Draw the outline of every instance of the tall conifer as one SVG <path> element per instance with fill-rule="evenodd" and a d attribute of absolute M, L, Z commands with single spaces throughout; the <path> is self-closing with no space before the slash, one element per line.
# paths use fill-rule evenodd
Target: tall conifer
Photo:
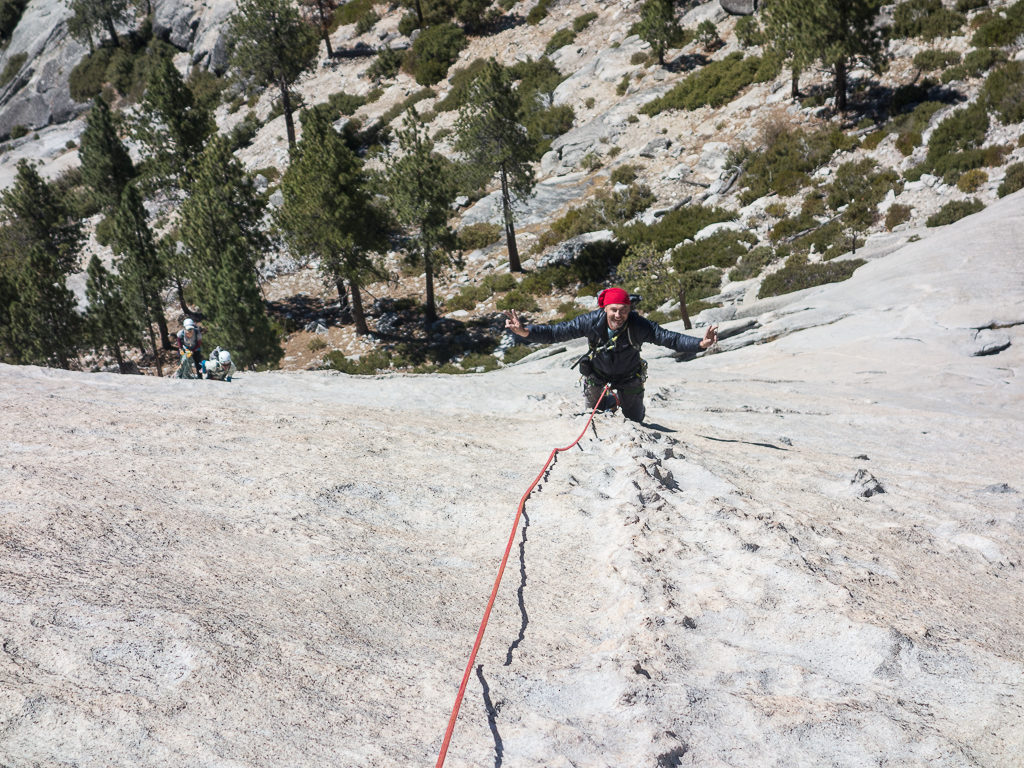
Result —
<path fill-rule="evenodd" d="M 467 102 L 460 110 L 455 129 L 455 149 L 465 157 L 472 181 L 480 185 L 497 176 L 500 184 L 504 225 L 511 272 L 522 271 L 515 235 L 513 203 L 531 195 L 535 184 L 534 170 L 532 164 L 533 146 L 526 129 L 519 121 L 522 105 L 508 70 L 491 58 L 471 86 Z"/>
<path fill-rule="evenodd" d="M 314 255 L 319 258 L 321 274 L 337 286 L 340 301 L 345 302 L 345 281 L 351 290 L 353 317 L 358 335 L 368 333 L 361 297 L 361 287 L 365 280 L 384 276 L 372 260 L 372 253 L 384 251 L 387 245 L 385 217 L 373 204 L 360 160 L 347 145 L 343 137 L 334 130 L 324 110 L 312 109 L 302 113 L 303 137 L 297 144 L 281 183 L 284 204 L 275 218 L 291 251 L 298 256 Z"/>
<path fill-rule="evenodd" d="M 268 240 L 260 228 L 264 205 L 250 178 L 232 153 L 226 136 L 212 138 L 200 156 L 190 194 L 181 210 L 181 240 L 187 252 L 188 272 L 195 290 L 196 299 L 206 318 L 207 335 L 211 341 L 229 349 L 241 365 L 275 364 L 283 354 L 268 317 L 258 281 L 258 265 L 268 247 Z"/>
<path fill-rule="evenodd" d="M 106 270 L 97 256 L 93 255 L 87 268 L 86 294 L 88 301 L 88 308 L 85 319 L 86 333 L 97 351 L 106 348 L 113 353 L 121 373 L 125 372 L 126 365 L 122 347 L 130 345 L 138 340 L 139 325 L 127 306 L 122 290 L 123 281 Z"/>
<path fill-rule="evenodd" d="M 79 151 L 82 179 L 90 190 L 96 204 L 108 210 L 119 205 L 122 191 L 135 174 L 134 166 L 118 134 L 110 108 L 101 96 L 94 99 L 81 139 Z"/>

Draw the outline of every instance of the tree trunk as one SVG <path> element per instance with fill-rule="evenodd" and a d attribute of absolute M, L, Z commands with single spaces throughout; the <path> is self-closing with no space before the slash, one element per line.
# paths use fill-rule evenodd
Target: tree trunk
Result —
<path fill-rule="evenodd" d="M 678 295 L 680 307 L 680 316 L 684 323 L 684 328 L 688 330 L 692 329 L 692 323 L 687 310 L 686 302 L 685 287 L 680 287 Z"/>
<path fill-rule="evenodd" d="M 153 351 L 155 364 L 157 369 L 157 374 L 159 377 L 163 377 L 162 368 L 162 364 L 160 354 L 160 350 L 158 349 L 155 335 L 153 331 L 152 324 L 148 324 L 148 328 Z M 164 324 L 166 325 L 166 320 Z"/>
<path fill-rule="evenodd" d="M 421 0 L 415 0 L 414 6 L 417 18 L 418 27 L 422 29 L 424 22 L 422 8 L 421 4 Z"/>
<path fill-rule="evenodd" d="M 167 322 L 162 309 L 157 308 L 155 313 L 156 315 L 156 322 L 160 333 L 161 345 L 164 349 L 169 350 L 173 348 L 173 345 L 170 339 Z"/>
<path fill-rule="evenodd" d="M 426 282 L 426 288 L 425 325 L 428 329 L 436 321 L 437 317 L 434 290 L 433 267 L 429 250 L 429 246 L 424 246 L 424 262 Z"/>
<path fill-rule="evenodd" d="M 794 68 L 791 72 L 791 98 L 795 100 L 800 98 L 799 84 L 800 71 Z"/>
<path fill-rule="evenodd" d="M 838 113 L 844 113 L 847 109 L 847 89 L 848 83 L 846 58 L 840 58 L 836 63 L 834 67 L 835 75 L 835 86 L 836 108 Z"/>
<path fill-rule="evenodd" d="M 504 165 L 502 165 L 500 172 L 504 223 L 509 259 L 510 272 L 523 272 L 517 246 L 507 175 Z"/>
<path fill-rule="evenodd" d="M 109 15 L 104 18 L 106 28 L 114 47 L 119 47 L 119 39 L 112 19 Z"/>
<path fill-rule="evenodd" d="M 115 359 L 118 365 L 118 370 L 119 374 L 125 374 L 125 361 L 119 343 L 114 343 L 113 348 Z"/>
<path fill-rule="evenodd" d="M 357 335 L 362 336 L 369 334 L 369 330 L 367 325 L 361 297 L 360 287 L 356 281 L 350 280 L 352 307 L 352 315 L 355 323 Z"/>
<path fill-rule="evenodd" d="M 318 11 L 320 18 L 320 28 L 322 32 L 322 36 L 326 46 L 327 55 L 329 59 L 333 58 L 333 51 L 330 40 L 330 33 L 329 29 L 330 25 L 331 13 L 330 8 L 326 6 L 324 0 L 318 0 L 317 5 Z"/>
<path fill-rule="evenodd" d="M 295 129 L 293 120 L 291 99 L 289 90 L 286 84 L 280 83 L 280 87 L 282 104 L 285 120 L 287 137 L 289 149 L 294 149 L 296 142 Z"/>
<path fill-rule="evenodd" d="M 188 308 L 184 297 L 183 286 L 179 278 L 174 278 L 176 288 L 176 292 L 181 310 L 186 316 L 190 316 L 194 314 L 192 310 Z"/>
<path fill-rule="evenodd" d="M 334 57 L 334 53 L 331 45 L 329 33 L 325 27 L 323 34 L 323 39 L 325 43 L 327 56 L 329 60 Z"/>

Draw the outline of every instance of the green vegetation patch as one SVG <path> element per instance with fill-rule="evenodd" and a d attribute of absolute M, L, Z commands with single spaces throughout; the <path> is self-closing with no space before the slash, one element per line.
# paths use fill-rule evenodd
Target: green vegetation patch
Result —
<path fill-rule="evenodd" d="M 27 52 L 21 52 L 10 57 L 7 62 L 2 73 L 0 73 L 0 87 L 5 86 L 14 78 L 24 65 L 27 60 L 28 56 Z"/>
<path fill-rule="evenodd" d="M 979 95 L 979 100 L 1005 124 L 1024 122 L 1024 61 L 1010 61 L 991 71 L 988 75 Z"/>
<path fill-rule="evenodd" d="M 954 36 L 966 22 L 966 17 L 961 13 L 944 7 L 941 0 L 906 0 L 896 5 L 892 31 L 894 37 L 907 37 L 922 38 L 926 40 Z"/>
<path fill-rule="evenodd" d="M 500 225 L 486 222 L 479 222 L 465 227 L 459 231 L 457 237 L 458 247 L 464 251 L 470 251 L 486 247 L 500 241 L 502 234 L 502 229 Z"/>
<path fill-rule="evenodd" d="M 1006 168 L 1005 175 L 996 192 L 1000 198 L 1024 188 L 1024 162 L 1018 162 L 1010 165 Z"/>
<path fill-rule="evenodd" d="M 545 55 L 550 55 L 559 49 L 572 43 L 575 41 L 576 34 L 572 29 L 566 28 L 562 28 L 557 31 L 548 42 L 545 48 Z"/>
<path fill-rule="evenodd" d="M 668 213 L 652 225 L 634 223 L 619 227 L 615 230 L 615 234 L 627 247 L 642 243 L 650 243 L 657 251 L 662 252 L 694 237 L 698 231 L 711 224 L 735 220 L 736 213 L 724 208 L 699 205 L 682 206 Z"/>
<path fill-rule="evenodd" d="M 926 227 L 936 227 L 951 224 L 965 217 L 983 210 L 985 206 L 981 201 L 975 198 L 963 201 L 951 201 L 942 206 L 936 213 L 926 219 Z"/>
<path fill-rule="evenodd" d="M 1019 0 L 1014 5 L 1007 7 L 1003 13 L 990 11 L 984 12 L 975 20 L 976 30 L 971 40 L 971 44 L 976 48 L 993 47 L 1006 47 L 1012 45 L 1024 31 L 1024 0 Z"/>
<path fill-rule="evenodd" d="M 648 103 L 640 111 L 651 116 L 670 109 L 693 110 L 703 106 L 719 107 L 733 100 L 742 89 L 755 82 L 759 81 L 762 61 L 760 57 L 744 57 L 742 53 L 735 52 L 721 60 L 712 62 L 688 77 L 663 96 Z"/>
<path fill-rule="evenodd" d="M 783 268 L 765 277 L 758 294 L 758 298 L 768 298 L 820 285 L 846 280 L 861 266 L 867 262 L 861 259 L 812 263 L 802 254 L 794 254 L 788 258 Z"/>
<path fill-rule="evenodd" d="M 444 79 L 450 67 L 457 59 L 460 52 L 468 43 L 464 31 L 459 27 L 450 23 L 442 23 L 424 29 L 417 37 L 403 62 L 403 66 L 416 80 L 421 85 L 433 85 Z"/>

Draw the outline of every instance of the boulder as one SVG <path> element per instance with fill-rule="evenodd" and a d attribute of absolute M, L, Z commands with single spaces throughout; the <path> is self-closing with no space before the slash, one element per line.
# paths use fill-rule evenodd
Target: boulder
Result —
<path fill-rule="evenodd" d="M 188 50 L 192 43 L 199 21 L 194 7 L 191 3 L 178 0 L 153 0 L 153 33 L 155 37 L 165 40 L 180 50 Z"/>
<path fill-rule="evenodd" d="M 752 15 L 758 10 L 758 0 L 720 0 L 721 8 L 727 13 L 733 15 Z"/>

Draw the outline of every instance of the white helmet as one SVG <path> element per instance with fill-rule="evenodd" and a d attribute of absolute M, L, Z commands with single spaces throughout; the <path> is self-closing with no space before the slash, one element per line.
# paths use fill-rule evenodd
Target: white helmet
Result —
<path fill-rule="evenodd" d="M 185 330 L 192 330 L 196 327 L 194 321 L 190 318 L 186 318 L 184 321 L 183 326 Z"/>
<path fill-rule="evenodd" d="M 226 350 L 220 350 L 218 357 L 219 362 L 223 365 L 227 365 L 231 362 L 231 358 L 230 353 Z"/>

